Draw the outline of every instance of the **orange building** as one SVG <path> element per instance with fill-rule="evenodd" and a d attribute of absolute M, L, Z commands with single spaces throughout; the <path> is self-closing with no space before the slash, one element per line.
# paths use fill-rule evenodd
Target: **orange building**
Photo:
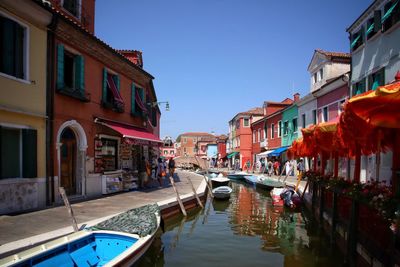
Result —
<path fill-rule="evenodd" d="M 130 170 L 137 176 L 137 167 L 142 156 L 148 158 L 158 155 L 160 109 L 159 111 L 152 75 L 144 70 L 141 52 L 133 50 L 115 50 L 94 35 L 95 7 L 95 0 L 52 0 L 54 18 L 49 31 L 49 56 L 48 63 L 50 82 L 47 105 L 49 121 L 48 129 L 49 157 L 48 171 L 51 181 L 51 190 L 61 186 L 66 189 L 67 194 L 76 198 L 99 195 L 108 191 L 103 180 L 105 175 L 113 172 L 120 173 L 122 169 Z M 53 201 L 57 201 L 56 195 L 53 190 Z"/>
<path fill-rule="evenodd" d="M 179 135 L 176 141 L 177 145 L 177 156 L 189 156 L 191 157 L 196 156 L 203 157 L 207 157 L 207 144 L 216 144 L 216 137 L 210 133 L 200 132 L 187 132 Z"/>
<path fill-rule="evenodd" d="M 251 124 L 257 121 L 263 117 L 264 113 L 263 108 L 254 108 L 250 110 L 245 112 L 241 112 L 235 115 L 231 121 L 229 121 L 229 135 L 227 145 L 227 150 L 228 154 L 227 157 L 229 160 L 229 165 L 232 169 L 238 161 L 240 169 L 245 169 L 252 164 L 252 135 Z"/>

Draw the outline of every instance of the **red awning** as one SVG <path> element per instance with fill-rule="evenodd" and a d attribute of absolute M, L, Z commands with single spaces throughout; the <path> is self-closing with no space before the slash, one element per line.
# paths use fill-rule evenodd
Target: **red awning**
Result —
<path fill-rule="evenodd" d="M 100 122 L 101 124 L 110 128 L 120 133 L 124 138 L 128 138 L 147 141 L 152 142 L 163 143 L 160 139 L 153 134 L 142 129 L 137 128 L 112 122 Z"/>

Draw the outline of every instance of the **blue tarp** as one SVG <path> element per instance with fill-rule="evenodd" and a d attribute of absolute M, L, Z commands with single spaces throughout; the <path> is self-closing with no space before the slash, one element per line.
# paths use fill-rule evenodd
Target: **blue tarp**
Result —
<path fill-rule="evenodd" d="M 288 149 L 290 147 L 281 147 L 277 149 L 268 154 L 268 158 L 269 157 L 273 156 L 276 157 L 280 156 L 280 154 Z"/>

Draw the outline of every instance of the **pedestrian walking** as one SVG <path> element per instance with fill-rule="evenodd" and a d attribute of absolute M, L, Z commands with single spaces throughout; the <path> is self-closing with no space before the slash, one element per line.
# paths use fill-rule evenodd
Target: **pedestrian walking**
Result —
<path fill-rule="evenodd" d="M 162 159 L 160 158 L 158 158 L 157 173 L 157 178 L 161 188 L 163 186 L 163 182 L 162 181 L 165 176 L 166 176 L 165 165 Z"/>
<path fill-rule="evenodd" d="M 279 175 L 280 173 L 280 164 L 278 160 L 276 159 L 273 165 L 274 170 L 275 174 L 275 175 Z"/>
<path fill-rule="evenodd" d="M 287 160 L 285 163 L 285 172 L 286 176 L 289 176 L 291 172 L 291 165 L 289 161 Z"/>
<path fill-rule="evenodd" d="M 268 171 L 268 175 L 271 177 L 273 173 L 274 169 L 273 168 L 273 164 L 271 160 L 268 160 L 267 165 Z"/>
<path fill-rule="evenodd" d="M 305 167 L 304 165 L 303 158 L 300 158 L 300 160 L 298 164 L 297 165 L 297 169 L 299 174 L 297 175 L 299 175 L 298 178 L 299 180 L 303 178 L 303 175 L 305 171 Z"/>
<path fill-rule="evenodd" d="M 175 166 L 175 162 L 173 158 L 173 157 L 169 160 L 168 164 L 169 174 L 171 178 L 174 178 Z"/>

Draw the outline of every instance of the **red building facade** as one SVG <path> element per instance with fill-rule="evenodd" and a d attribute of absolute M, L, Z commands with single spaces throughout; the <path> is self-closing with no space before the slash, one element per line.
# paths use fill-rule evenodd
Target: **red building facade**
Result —
<path fill-rule="evenodd" d="M 81 5 L 75 5 L 76 1 L 63 0 L 63 5 L 58 1 L 54 1 L 56 21 L 52 26 L 49 65 L 51 69 L 51 89 L 48 102 L 50 123 L 49 128 L 51 138 L 50 154 L 52 165 L 48 167 L 52 180 L 53 188 L 64 187 L 68 195 L 80 196 L 84 197 L 100 195 L 105 190 L 102 178 L 106 173 L 120 172 L 123 168 L 137 173 L 138 166 L 142 157 L 149 159 L 158 155 L 159 137 L 159 121 L 161 114 L 157 104 L 157 99 L 151 75 L 142 68 L 143 64 L 140 52 L 140 64 L 123 54 L 135 54 L 135 50 L 115 50 L 99 39 L 93 34 L 94 26 L 94 0 L 82 0 Z"/>

